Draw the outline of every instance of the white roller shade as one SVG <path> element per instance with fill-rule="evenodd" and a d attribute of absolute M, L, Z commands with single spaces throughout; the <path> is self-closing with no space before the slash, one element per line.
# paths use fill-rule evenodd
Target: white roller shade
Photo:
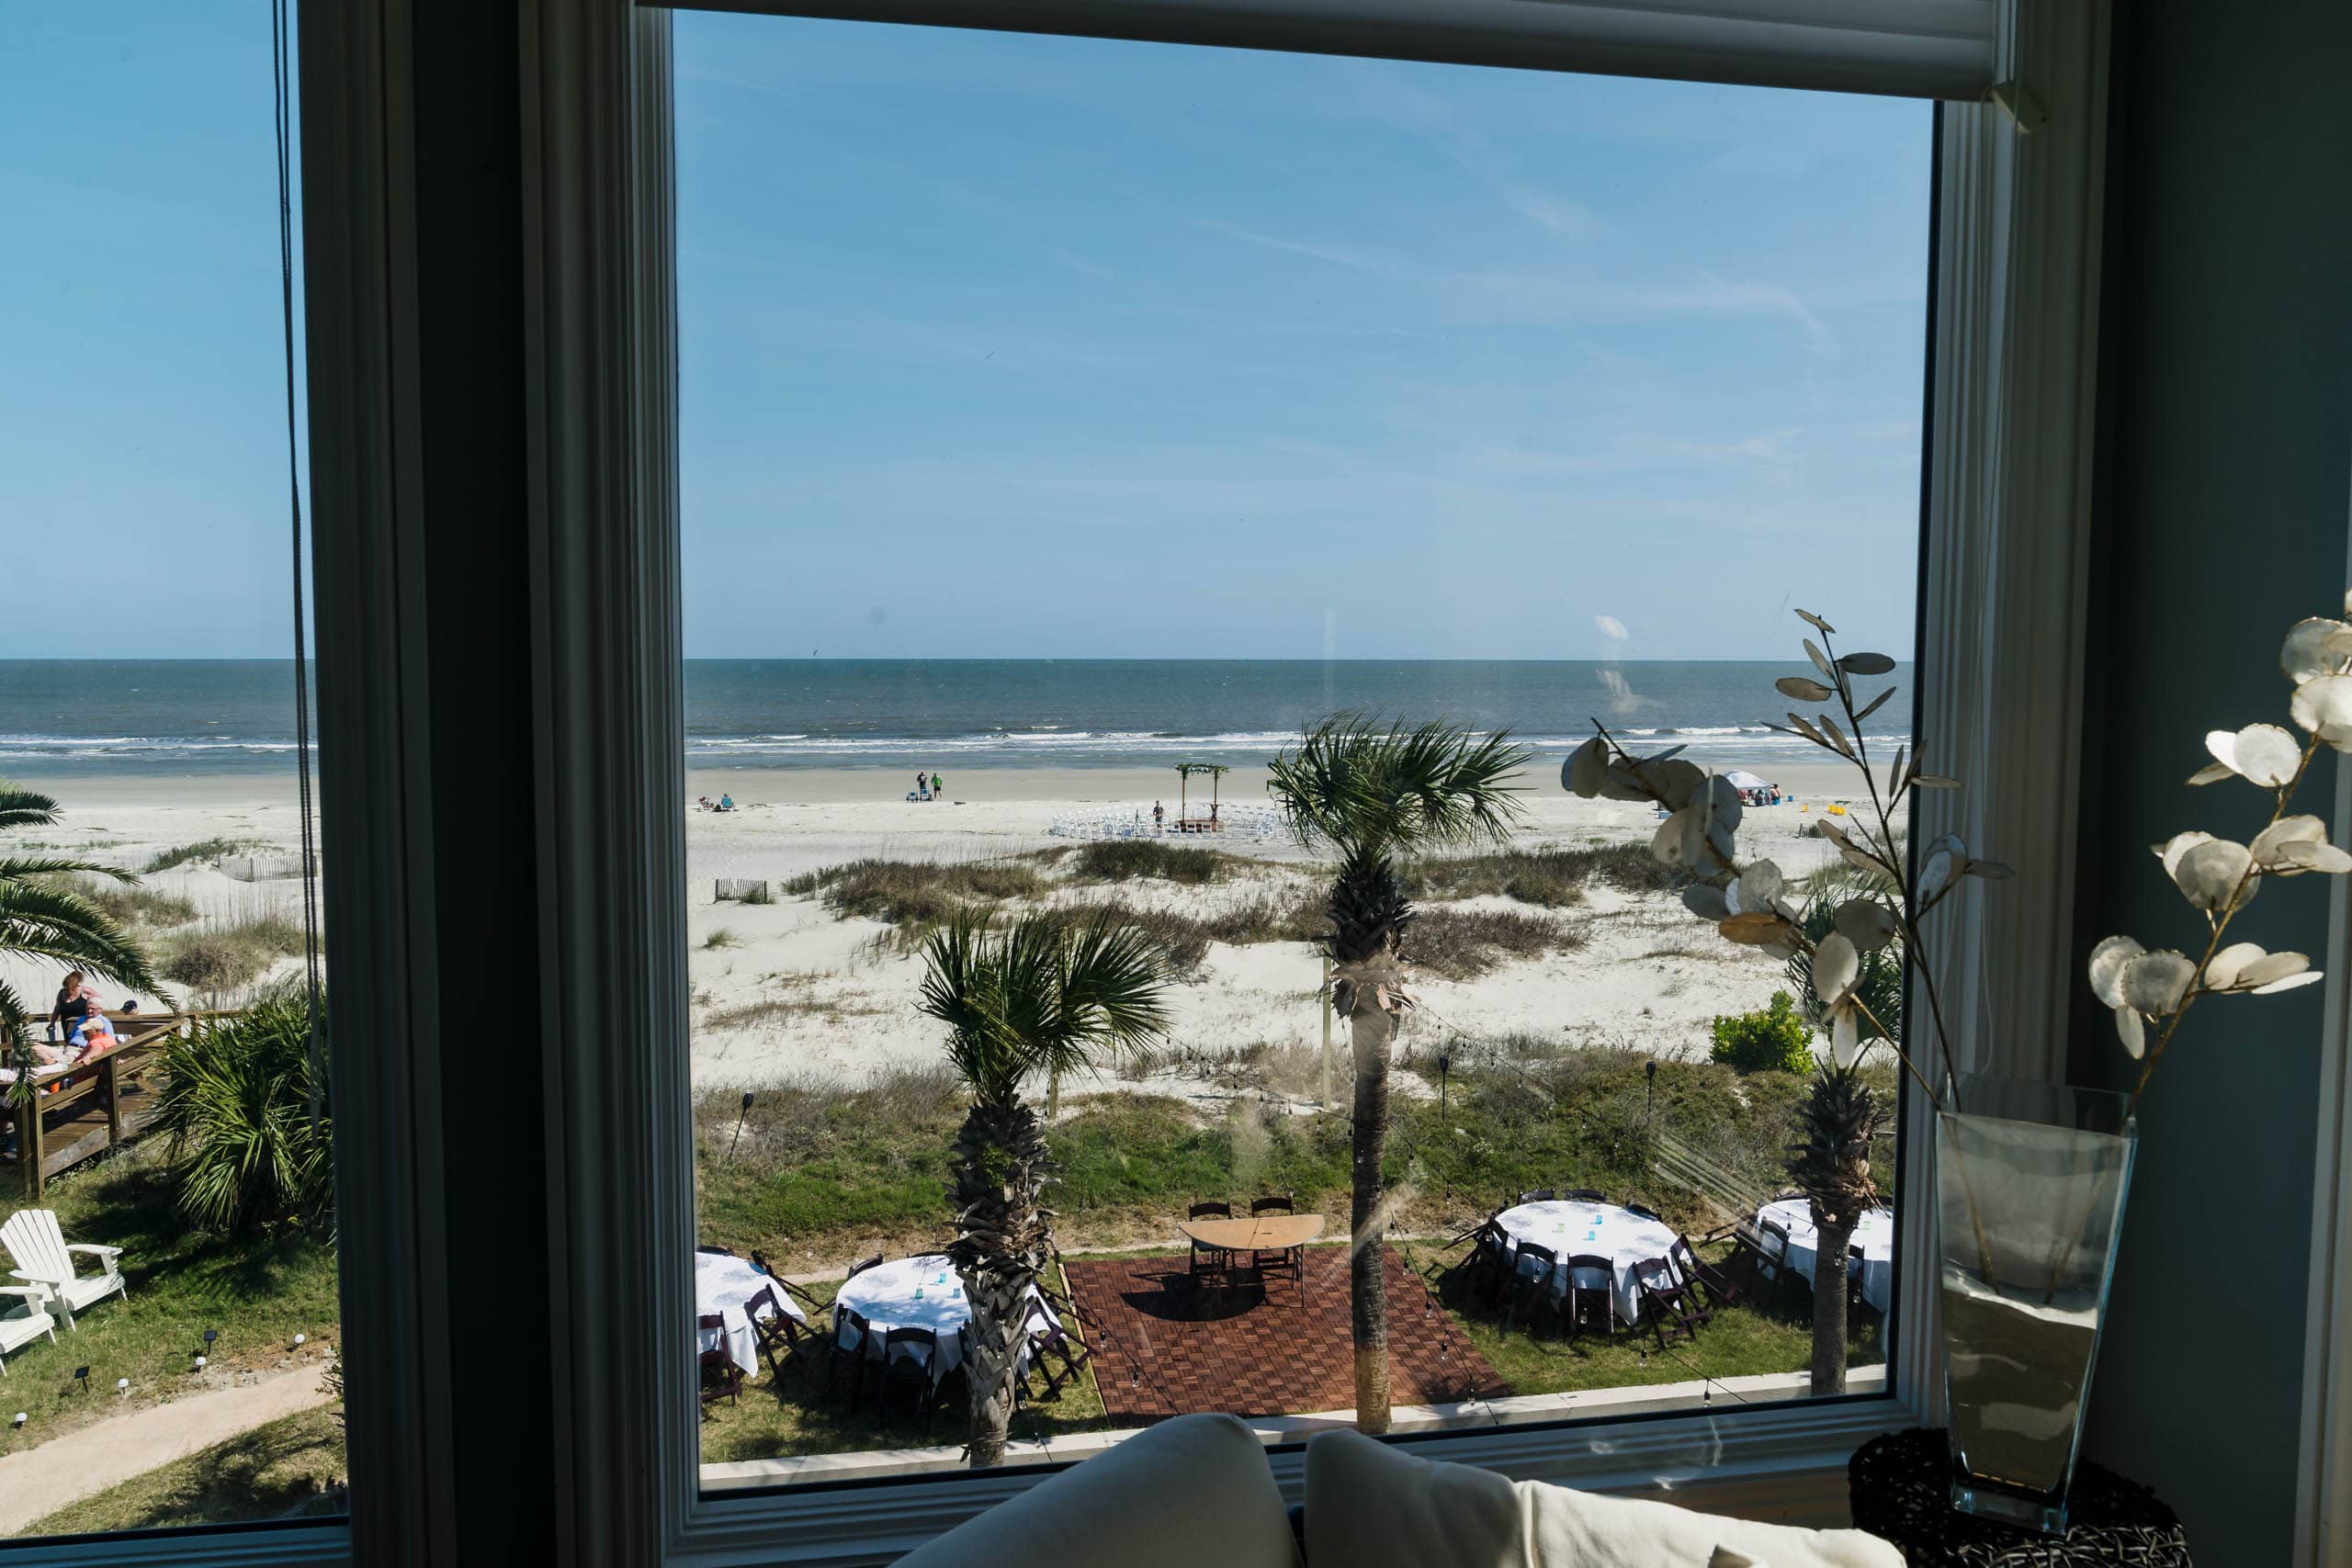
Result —
<path fill-rule="evenodd" d="M 2000 0 L 719 0 L 711 9 L 1140 39 L 1928 97 L 1977 100 L 1993 80 Z"/>

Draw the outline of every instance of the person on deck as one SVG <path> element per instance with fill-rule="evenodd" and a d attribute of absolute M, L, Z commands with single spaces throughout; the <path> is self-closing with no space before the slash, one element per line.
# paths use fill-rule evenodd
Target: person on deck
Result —
<path fill-rule="evenodd" d="M 65 976 L 53 1007 L 50 1021 L 56 1028 L 61 1038 L 70 1038 L 97 1006 L 97 998 L 94 987 L 87 985 L 84 972 L 75 969 Z"/>

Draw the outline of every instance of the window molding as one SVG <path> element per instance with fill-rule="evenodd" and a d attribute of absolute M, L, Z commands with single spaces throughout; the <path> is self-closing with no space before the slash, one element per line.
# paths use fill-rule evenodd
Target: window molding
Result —
<path fill-rule="evenodd" d="M 675 353 L 668 16 L 615 0 L 516 0 L 521 23 L 533 679 L 537 791 L 527 811 L 539 851 L 537 947 L 506 957 L 543 1014 L 553 1415 L 560 1555 L 576 1562 L 876 1562 L 1030 1484 L 1041 1471 L 703 1498 L 690 1357 L 657 1351 L 688 1340 L 693 1223 L 685 965 L 675 462 Z M 343 715 L 329 765 L 336 821 L 338 990 L 369 1008 L 337 1042 L 347 1319 L 375 1337 L 353 1369 L 355 1537 L 373 1561 L 451 1560 L 449 1428 L 502 1396 L 448 1375 L 468 1281 L 421 1279 L 407 1265 L 439 1225 L 434 974 L 415 925 L 433 907 L 414 884 L 432 829 L 415 732 L 432 705 L 414 585 L 399 574 L 419 508 L 413 430 L 416 345 L 407 82 L 410 0 L 362 0 L 341 20 L 306 14 L 303 50 L 310 294 L 321 605 L 351 616 L 351 634 L 320 649 L 322 693 Z M 1968 1001 L 1963 1035 L 2001 1042 L 2063 1038 L 2071 844 L 2080 715 L 2064 679 L 2081 660 L 2106 75 L 2106 6 L 2001 0 L 1998 71 L 2027 86 L 2048 120 L 2030 133 L 1989 103 L 1941 107 L 1939 228 L 1919 710 L 1928 755 L 1972 788 L 1927 804 L 1923 830 L 1957 829 L 2021 870 L 1991 912 L 1973 902 L 1932 938 Z M 1408 1439 L 1445 1457 L 1575 1485 L 1657 1492 L 1749 1513 L 1835 1507 L 1847 1454 L 1871 1433 L 1935 1417 L 1929 1140 L 1914 1132 L 1899 1184 L 1914 1265 L 1901 1271 L 1895 1395 Z M 1272 1455 L 1276 1476 L 1296 1495 L 1296 1451 Z M 998 14 L 967 0 L 967 22 Z"/>

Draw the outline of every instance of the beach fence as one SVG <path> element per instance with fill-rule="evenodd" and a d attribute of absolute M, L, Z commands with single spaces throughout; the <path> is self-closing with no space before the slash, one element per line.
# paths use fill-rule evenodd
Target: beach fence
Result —
<path fill-rule="evenodd" d="M 773 901 L 771 884 L 765 879 L 716 878 L 714 899 L 718 902 L 735 901 L 754 904 L 765 904 Z"/>

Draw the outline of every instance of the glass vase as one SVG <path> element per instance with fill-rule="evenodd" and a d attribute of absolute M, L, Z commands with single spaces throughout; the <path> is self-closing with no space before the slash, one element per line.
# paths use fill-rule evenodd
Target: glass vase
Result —
<path fill-rule="evenodd" d="M 1940 1224 L 1943 1355 L 1956 1509 L 2062 1534 L 2136 1147 L 2136 1126 L 2123 1120 L 2122 1095 L 1963 1076 L 1957 1100 L 1968 1112 L 1939 1114 L 1936 1177 Z"/>

